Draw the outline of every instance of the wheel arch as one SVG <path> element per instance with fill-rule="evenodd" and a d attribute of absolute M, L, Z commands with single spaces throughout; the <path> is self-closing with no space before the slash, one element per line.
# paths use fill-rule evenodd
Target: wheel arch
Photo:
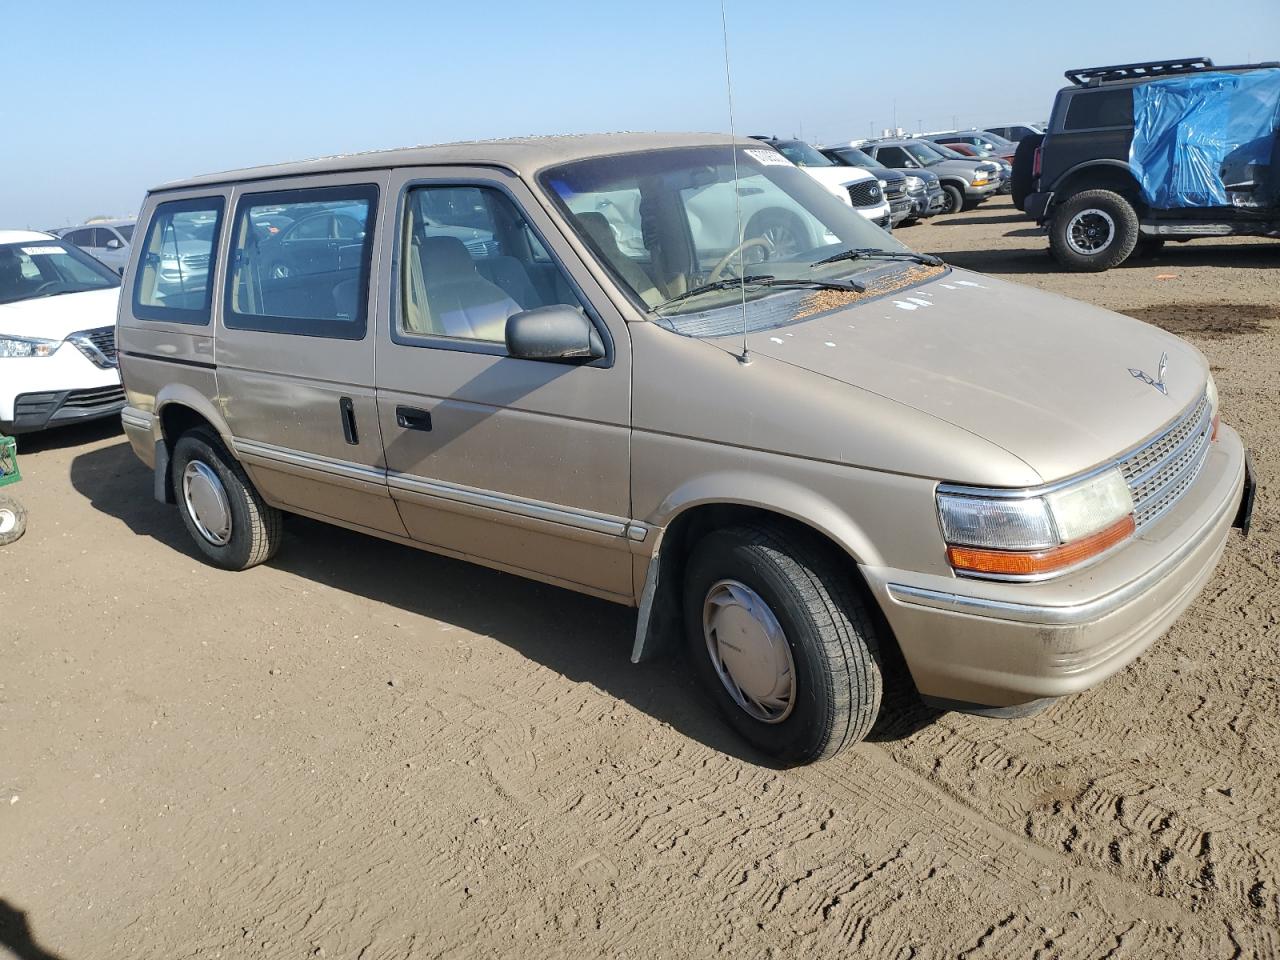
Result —
<path fill-rule="evenodd" d="M 195 427 L 206 426 L 215 431 L 222 440 L 228 451 L 234 450 L 229 429 L 224 419 L 213 404 L 204 394 L 185 384 L 170 384 L 162 388 L 156 397 L 154 411 L 156 440 L 155 475 L 155 494 L 157 499 L 170 504 L 177 502 L 169 469 L 169 463 L 178 439 L 183 433 Z"/>
<path fill-rule="evenodd" d="M 1056 206 L 1068 197 L 1083 190 L 1098 189 L 1112 190 L 1129 200 L 1140 213 L 1145 206 L 1140 185 L 1128 165 L 1122 161 L 1109 159 L 1084 162 L 1069 169 L 1058 177 L 1052 189 Z"/>
<path fill-rule="evenodd" d="M 744 523 L 764 521 L 782 525 L 817 539 L 845 561 L 851 576 L 865 587 L 859 564 L 879 562 L 878 552 L 854 519 L 830 501 L 805 488 L 784 481 L 755 478 L 719 479 L 736 484 L 733 495 L 718 493 L 725 488 L 705 477 L 702 490 L 682 498 L 678 490 L 664 505 L 656 524 L 660 531 L 645 577 L 632 655 L 633 663 L 651 660 L 678 646 L 682 628 L 682 588 L 687 560 L 695 544 L 710 531 Z M 878 610 L 878 604 L 868 589 L 871 606 Z"/>

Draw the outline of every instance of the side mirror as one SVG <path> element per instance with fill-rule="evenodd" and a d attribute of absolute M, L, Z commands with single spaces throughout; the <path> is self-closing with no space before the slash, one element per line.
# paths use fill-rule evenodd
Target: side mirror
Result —
<path fill-rule="evenodd" d="M 512 358 L 567 363 L 587 363 L 605 356 L 606 352 L 599 334 L 591 322 L 579 309 L 567 305 L 557 304 L 533 309 L 512 315 L 506 322 L 505 337 L 508 353 Z"/>
<path fill-rule="evenodd" d="M 106 243 L 106 249 L 113 250 L 121 249 L 123 245 L 119 239 L 115 238 L 109 238 Z"/>

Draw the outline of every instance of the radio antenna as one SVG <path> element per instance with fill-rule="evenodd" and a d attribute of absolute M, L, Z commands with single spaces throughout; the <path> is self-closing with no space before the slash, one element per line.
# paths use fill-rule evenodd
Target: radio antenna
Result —
<path fill-rule="evenodd" d="M 744 240 L 739 182 L 736 135 L 730 66 L 725 0 L 720 0 L 726 83 L 728 99 L 731 154 L 733 166 L 733 180 L 738 242 L 738 260 L 740 283 L 742 318 L 742 351 L 738 358 L 741 364 L 746 365 L 751 362 L 747 345 L 748 325 L 746 295 L 744 254 L 742 248 Z"/>

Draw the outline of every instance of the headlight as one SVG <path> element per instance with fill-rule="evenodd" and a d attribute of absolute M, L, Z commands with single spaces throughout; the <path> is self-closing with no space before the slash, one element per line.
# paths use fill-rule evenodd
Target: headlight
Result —
<path fill-rule="evenodd" d="M 1133 505 L 1128 486 L 1118 469 L 1112 468 L 1078 482 L 1036 493 L 1004 495 L 997 491 L 941 486 L 936 499 L 949 562 L 958 573 L 1001 578 L 1036 578 L 1059 573 L 1095 557 L 1128 538 L 1134 532 Z"/>
<path fill-rule="evenodd" d="M 878 179 L 878 184 L 883 191 L 887 186 L 887 181 L 883 179 Z"/>
<path fill-rule="evenodd" d="M 0 358 L 47 357 L 53 355 L 61 345 L 61 341 L 32 338 L 0 337 Z"/>
<path fill-rule="evenodd" d="M 906 187 L 910 190 L 919 190 L 924 188 L 924 182 L 922 178 L 908 175 L 906 178 Z"/>

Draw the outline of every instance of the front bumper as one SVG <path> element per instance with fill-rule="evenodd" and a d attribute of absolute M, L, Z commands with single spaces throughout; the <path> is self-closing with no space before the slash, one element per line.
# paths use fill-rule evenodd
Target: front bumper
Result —
<path fill-rule="evenodd" d="M 1230 528 L 1238 522 L 1246 492 L 1246 455 L 1238 434 L 1223 425 L 1197 480 L 1175 506 L 1116 553 L 1070 577 L 1033 584 L 1008 584 L 924 574 L 887 568 L 863 567 L 865 576 L 895 634 L 921 696 L 981 707 L 1010 707 L 1082 691 L 1118 672 L 1143 652 L 1191 604 L 1214 571 Z"/>
<path fill-rule="evenodd" d="M 983 186 L 975 186 L 972 184 L 968 184 L 965 189 L 965 196 L 967 200 L 972 201 L 984 200 L 996 194 L 1000 188 L 1002 180 L 997 179 L 995 180 L 988 180 Z"/>
<path fill-rule="evenodd" d="M 903 196 L 889 201 L 891 214 L 892 225 L 896 226 L 904 220 L 911 216 L 913 212 L 914 206 L 910 198 L 904 194 Z"/>

